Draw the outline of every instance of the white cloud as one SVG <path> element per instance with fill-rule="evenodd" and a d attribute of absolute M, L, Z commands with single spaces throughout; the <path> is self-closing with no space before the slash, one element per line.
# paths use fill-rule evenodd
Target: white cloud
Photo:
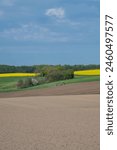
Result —
<path fill-rule="evenodd" d="M 47 9 L 45 15 L 52 17 L 52 16 L 56 17 L 55 21 L 59 22 L 57 23 L 65 24 L 71 26 L 78 26 L 81 24 L 78 22 L 76 22 L 66 18 L 65 16 L 65 12 L 63 8 L 50 8 L 52 9 Z"/>
<path fill-rule="evenodd" d="M 47 16 L 53 16 L 60 19 L 63 18 L 64 18 L 65 14 L 65 12 L 63 8 L 50 8 L 52 9 L 47 9 L 45 13 Z"/>

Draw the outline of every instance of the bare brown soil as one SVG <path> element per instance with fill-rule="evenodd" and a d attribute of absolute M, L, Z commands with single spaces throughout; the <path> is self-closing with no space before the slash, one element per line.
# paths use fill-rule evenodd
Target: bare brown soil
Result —
<path fill-rule="evenodd" d="M 51 96 L 47 96 L 27 97 L 5 98 L 0 98 L 0 150 L 99 150 L 99 94 L 95 94 L 91 95 L 83 95 Z M 71 85 L 69 88 L 71 89 Z M 75 93 L 76 94 L 77 90 Z"/>
<path fill-rule="evenodd" d="M 5 97 L 3 98 L 7 97 L 5 98 L 14 97 L 19 97 L 34 96 L 43 96 L 58 95 L 72 95 L 87 94 L 99 94 L 100 92 L 100 85 L 99 81 L 94 81 L 96 82 L 86 82 L 71 84 L 58 86 L 50 88 L 39 89 L 35 89 L 23 91 L 14 92 L 0 93 L 0 97 L 2 98 Z"/>

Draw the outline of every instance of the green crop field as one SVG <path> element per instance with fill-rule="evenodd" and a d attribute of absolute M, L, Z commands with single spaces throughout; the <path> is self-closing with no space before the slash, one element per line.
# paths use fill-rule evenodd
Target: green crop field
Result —
<path fill-rule="evenodd" d="M 18 80 L 27 78 L 25 77 L 0 77 L 0 92 L 10 91 L 14 91 L 17 90 L 16 83 L 17 85 Z"/>
<path fill-rule="evenodd" d="M 49 83 L 41 84 L 39 85 L 26 88 L 18 89 L 16 85 L 19 80 L 21 79 L 25 79 L 28 77 L 6 77 L 2 78 L 1 76 L 0 80 L 0 92 L 8 92 L 15 91 L 24 90 L 42 88 L 47 88 L 52 87 L 59 86 L 63 84 L 70 84 L 74 83 L 87 82 L 98 81 L 100 80 L 100 76 L 75 76 L 73 79 L 65 80 L 58 81 Z"/>

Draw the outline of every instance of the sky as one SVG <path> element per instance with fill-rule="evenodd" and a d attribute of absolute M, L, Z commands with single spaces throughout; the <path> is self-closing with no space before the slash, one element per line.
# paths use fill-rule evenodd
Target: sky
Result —
<path fill-rule="evenodd" d="M 77 64 L 99 64 L 99 59 L 100 38 L 99 40 L 100 34 L 100 0 L 0 0 L 0 64 L 15 65 L 26 65 L 49 64 L 55 65 L 58 64 L 68 64 L 72 65 Z"/>

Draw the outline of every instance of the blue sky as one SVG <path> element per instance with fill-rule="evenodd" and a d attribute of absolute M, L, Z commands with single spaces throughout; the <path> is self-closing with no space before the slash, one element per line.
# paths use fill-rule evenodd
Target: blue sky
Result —
<path fill-rule="evenodd" d="M 99 12 L 100 7 L 99 0 L 0 0 L 0 64 L 19 65 L 49 64 L 99 64 L 99 38 L 100 34 L 99 23 L 100 16 Z"/>

